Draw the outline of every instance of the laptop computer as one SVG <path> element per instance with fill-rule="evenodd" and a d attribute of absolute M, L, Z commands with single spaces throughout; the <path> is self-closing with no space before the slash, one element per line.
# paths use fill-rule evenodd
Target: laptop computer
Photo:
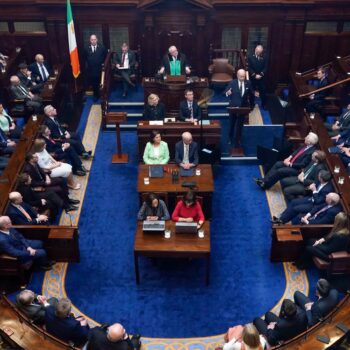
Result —
<path fill-rule="evenodd" d="M 189 169 L 180 168 L 180 176 L 183 177 L 187 177 L 194 176 L 194 170 L 193 168 Z"/>
<path fill-rule="evenodd" d="M 165 222 L 164 220 L 154 221 L 150 221 L 147 220 L 143 221 L 143 232 L 148 233 L 164 233 L 165 229 Z"/>
<path fill-rule="evenodd" d="M 190 233 L 197 234 L 197 223 L 195 222 L 176 222 L 175 227 L 175 232 L 178 233 Z"/>

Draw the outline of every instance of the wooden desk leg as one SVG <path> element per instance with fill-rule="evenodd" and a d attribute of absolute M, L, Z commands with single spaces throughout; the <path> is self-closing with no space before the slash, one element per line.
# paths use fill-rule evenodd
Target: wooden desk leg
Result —
<path fill-rule="evenodd" d="M 138 253 L 136 252 L 134 252 L 134 259 L 135 271 L 136 283 L 139 284 L 140 282 L 139 268 L 139 264 Z"/>
<path fill-rule="evenodd" d="M 210 282 L 210 254 L 208 254 L 206 260 L 206 265 L 207 263 L 206 270 L 206 285 L 208 286 Z"/>

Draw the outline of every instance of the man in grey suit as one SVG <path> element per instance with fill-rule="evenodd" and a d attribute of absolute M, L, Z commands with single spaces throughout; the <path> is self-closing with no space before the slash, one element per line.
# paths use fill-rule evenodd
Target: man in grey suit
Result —
<path fill-rule="evenodd" d="M 11 85 L 10 86 L 10 91 L 14 99 L 23 100 L 24 100 L 25 106 L 31 109 L 35 109 L 33 110 L 38 113 L 43 111 L 43 101 L 41 97 L 33 94 L 33 93 L 28 90 L 28 88 L 21 84 L 20 80 L 18 76 L 14 75 L 15 76 L 11 76 L 10 81 Z"/>
<path fill-rule="evenodd" d="M 16 301 L 17 307 L 27 315 L 31 319 L 38 324 L 43 324 L 45 320 L 45 316 L 46 308 L 51 305 L 55 306 L 58 301 L 55 297 L 47 299 L 44 296 L 36 294 L 30 290 L 22 290 L 16 297 Z"/>

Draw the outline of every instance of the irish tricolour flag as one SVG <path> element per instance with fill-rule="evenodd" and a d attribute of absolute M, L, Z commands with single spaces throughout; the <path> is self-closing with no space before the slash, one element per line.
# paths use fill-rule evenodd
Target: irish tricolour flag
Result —
<path fill-rule="evenodd" d="M 80 72 L 80 66 L 79 62 L 78 51 L 76 41 L 73 18 L 72 13 L 70 1 L 71 0 L 67 0 L 67 21 L 68 37 L 70 56 L 71 63 L 73 76 L 76 78 L 79 76 Z"/>

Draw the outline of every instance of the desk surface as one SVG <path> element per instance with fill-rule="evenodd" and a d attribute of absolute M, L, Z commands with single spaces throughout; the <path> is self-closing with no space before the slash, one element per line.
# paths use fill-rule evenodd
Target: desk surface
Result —
<path fill-rule="evenodd" d="M 144 178 L 149 176 L 149 165 L 142 164 L 139 165 L 138 178 L 138 182 L 137 189 L 138 193 L 151 192 L 186 192 L 187 188 L 181 186 L 184 181 L 191 181 L 196 182 L 197 186 L 196 192 L 214 192 L 214 184 L 213 177 L 212 168 L 210 164 L 200 164 L 195 168 L 201 170 L 201 176 L 182 177 L 180 176 L 177 184 L 172 184 L 172 179 L 171 170 L 179 170 L 178 166 L 174 164 L 165 165 L 169 170 L 169 172 L 164 172 L 164 178 L 149 178 L 149 185 L 144 185 Z"/>
<path fill-rule="evenodd" d="M 165 239 L 163 233 L 143 233 L 142 226 L 142 222 L 138 222 L 135 239 L 134 252 L 143 255 L 152 256 L 156 257 L 166 253 L 166 257 L 186 255 L 191 256 L 206 255 L 210 254 L 210 227 L 209 222 L 206 221 L 203 225 L 204 234 L 204 238 L 199 238 L 197 234 L 175 234 L 175 223 L 171 221 L 166 221 L 166 228 L 171 230 L 171 236 L 169 239 Z"/>

